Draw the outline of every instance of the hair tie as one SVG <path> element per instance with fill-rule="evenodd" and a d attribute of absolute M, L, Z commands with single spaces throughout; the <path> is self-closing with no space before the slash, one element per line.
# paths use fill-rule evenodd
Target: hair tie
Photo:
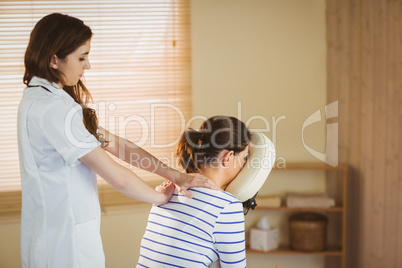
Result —
<path fill-rule="evenodd" d="M 198 141 L 198 148 L 201 148 L 202 142 L 202 140 L 200 138 Z"/>
<path fill-rule="evenodd" d="M 198 148 L 201 148 L 201 146 L 204 141 L 203 138 L 204 140 L 204 134 L 205 133 L 201 132 L 201 135 L 199 139 L 198 140 Z"/>

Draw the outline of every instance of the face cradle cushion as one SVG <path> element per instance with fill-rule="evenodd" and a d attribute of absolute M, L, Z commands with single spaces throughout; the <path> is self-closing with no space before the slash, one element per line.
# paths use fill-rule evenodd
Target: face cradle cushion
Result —
<path fill-rule="evenodd" d="M 242 202 L 244 202 L 255 196 L 265 182 L 274 165 L 276 153 L 274 145 L 270 139 L 260 132 L 252 132 L 249 150 L 249 158 L 243 168 L 235 178 L 230 183 L 224 190 L 232 194 Z"/>

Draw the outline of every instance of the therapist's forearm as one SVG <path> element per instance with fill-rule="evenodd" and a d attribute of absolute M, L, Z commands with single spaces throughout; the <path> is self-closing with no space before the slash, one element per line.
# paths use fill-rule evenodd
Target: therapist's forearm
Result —
<path fill-rule="evenodd" d="M 89 167 L 93 171 L 99 175 L 114 188 L 124 194 L 132 198 L 142 201 L 157 204 L 157 205 L 165 203 L 170 199 L 171 194 L 167 195 L 161 192 L 156 191 L 143 181 L 143 180 L 130 170 L 120 165 L 109 157 L 99 146 L 79 159 L 80 161 Z"/>
<path fill-rule="evenodd" d="M 134 166 L 161 176 L 174 182 L 175 178 L 180 174 L 177 170 L 171 168 L 162 162 L 145 150 L 129 141 L 125 140 L 123 145 L 124 149 L 124 158 L 122 160 Z"/>
<path fill-rule="evenodd" d="M 102 128 L 100 128 L 101 133 L 103 134 L 106 140 L 110 141 L 109 145 L 104 149 L 107 151 L 122 160 L 134 166 L 142 169 L 156 174 L 175 182 L 176 178 L 180 178 L 181 172 L 171 168 L 143 149 L 130 141 L 113 134 Z"/>
<path fill-rule="evenodd" d="M 146 202 L 151 203 L 158 205 L 165 203 L 167 201 L 166 197 L 162 194 L 156 191 L 147 184 L 141 179 L 129 170 L 122 167 L 120 167 L 120 172 L 113 175 L 114 177 L 111 184 L 115 189 L 128 196 L 135 199 Z M 110 179 L 106 181 L 110 181 Z"/>

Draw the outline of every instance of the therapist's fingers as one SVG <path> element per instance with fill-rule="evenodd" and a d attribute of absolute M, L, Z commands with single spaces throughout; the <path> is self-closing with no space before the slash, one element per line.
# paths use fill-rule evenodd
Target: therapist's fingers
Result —
<path fill-rule="evenodd" d="M 155 190 L 165 195 L 165 201 L 158 205 L 160 205 L 166 203 L 169 201 L 174 191 L 175 187 L 174 183 L 171 183 L 173 182 L 166 180 L 168 181 L 165 181 L 161 184 L 155 187 Z"/>
<path fill-rule="evenodd" d="M 167 180 L 166 179 L 163 183 L 155 187 L 155 190 L 159 192 L 164 193 L 168 187 L 171 187 L 169 186 L 174 184 L 171 181 Z"/>
<path fill-rule="evenodd" d="M 220 189 L 216 184 L 215 182 L 203 175 L 198 173 L 190 173 L 185 175 L 189 176 L 188 177 L 188 179 L 186 180 L 188 183 L 186 188 L 197 187 L 203 187 L 212 189 L 216 190 L 220 190 Z"/>
<path fill-rule="evenodd" d="M 193 198 L 193 195 L 186 189 L 179 187 L 178 188 L 179 193 L 189 198 Z"/>
<path fill-rule="evenodd" d="M 179 192 L 180 193 L 189 198 L 192 198 L 193 196 L 188 190 L 189 188 L 196 187 L 203 187 L 212 189 L 217 190 L 221 190 L 213 181 L 203 175 L 197 173 L 183 174 L 185 173 L 181 174 L 183 175 L 181 179 L 177 181 L 176 186 L 178 188 Z"/>

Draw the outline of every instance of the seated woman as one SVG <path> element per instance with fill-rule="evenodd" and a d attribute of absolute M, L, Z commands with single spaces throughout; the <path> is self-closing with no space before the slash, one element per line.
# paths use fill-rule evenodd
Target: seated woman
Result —
<path fill-rule="evenodd" d="M 175 191 L 170 201 L 166 204 L 159 206 L 153 206 L 150 213 L 146 230 L 141 243 L 140 255 L 137 267 L 208 267 L 219 258 L 221 267 L 246 267 L 244 220 L 242 202 L 228 192 L 213 190 L 205 188 L 193 188 L 189 190 L 193 195 L 192 199 L 187 198 Z M 177 152 L 181 166 L 189 173 L 200 173 L 211 179 L 219 186 L 223 188 L 233 180 L 245 164 L 247 160 L 251 133 L 242 122 L 234 117 L 216 116 L 205 121 L 198 132 L 192 129 L 184 133 L 178 145 Z M 170 182 L 166 182 L 162 187 L 175 187 Z"/>

